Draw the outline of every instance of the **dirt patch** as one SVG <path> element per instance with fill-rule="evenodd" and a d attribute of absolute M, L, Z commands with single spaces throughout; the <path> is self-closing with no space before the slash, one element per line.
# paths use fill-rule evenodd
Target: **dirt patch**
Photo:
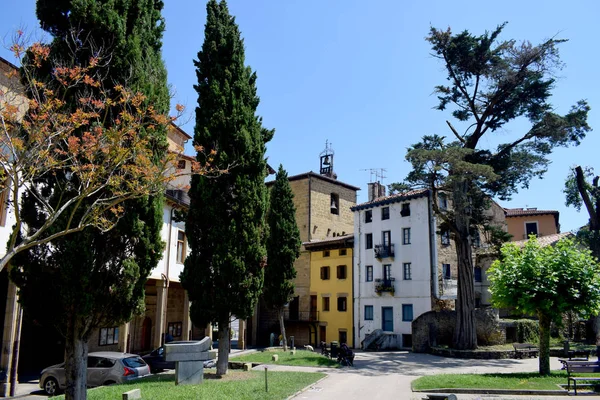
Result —
<path fill-rule="evenodd" d="M 233 370 L 235 371 L 229 370 L 226 375 L 222 376 L 217 376 L 216 371 L 204 372 L 204 379 L 218 380 L 225 381 L 236 381 L 252 379 L 253 375 L 251 372 L 245 371 Z"/>

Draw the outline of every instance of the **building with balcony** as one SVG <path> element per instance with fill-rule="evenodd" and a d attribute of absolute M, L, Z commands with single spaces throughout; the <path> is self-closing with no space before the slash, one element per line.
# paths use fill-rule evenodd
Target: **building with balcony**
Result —
<path fill-rule="evenodd" d="M 317 240 L 304 243 L 304 248 L 310 252 L 310 314 L 315 316 L 316 338 L 311 338 L 313 343 L 337 341 L 341 343 L 346 343 L 349 347 L 354 347 L 353 334 L 352 290 L 353 272 L 353 253 L 354 237 L 351 233 L 350 234 L 322 240 Z"/>

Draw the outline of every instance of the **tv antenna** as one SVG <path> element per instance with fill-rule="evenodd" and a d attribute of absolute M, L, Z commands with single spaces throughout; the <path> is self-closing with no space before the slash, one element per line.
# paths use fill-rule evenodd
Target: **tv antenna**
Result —
<path fill-rule="evenodd" d="M 369 171 L 370 175 L 370 182 L 377 182 L 382 183 L 384 179 L 386 177 L 385 173 L 387 172 L 387 168 L 369 168 L 367 169 L 361 169 L 361 171 Z M 375 178 L 375 180 L 372 179 Z"/>

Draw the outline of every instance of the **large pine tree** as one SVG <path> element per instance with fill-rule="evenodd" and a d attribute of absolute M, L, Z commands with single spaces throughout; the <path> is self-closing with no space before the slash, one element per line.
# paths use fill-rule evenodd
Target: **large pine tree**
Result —
<path fill-rule="evenodd" d="M 48 325 L 54 325 L 65 337 L 67 399 L 86 399 L 86 362 L 89 336 L 99 327 L 118 325 L 131 319 L 132 315 L 144 311 L 144 286 L 150 272 L 160 260 L 164 244 L 160 237 L 162 218 L 162 197 L 151 197 L 124 202 L 123 216 L 111 231 L 104 233 L 92 228 L 32 249 L 16 258 L 11 274 L 20 289 L 21 300 L 28 316 Z M 41 26 L 54 36 L 49 59 L 74 66 L 86 63 L 91 56 L 102 56 L 103 89 L 111 93 L 118 84 L 147 95 L 146 99 L 158 112 L 166 114 L 169 108 L 169 95 L 164 64 L 161 55 L 161 40 L 165 24 L 161 16 L 162 1 L 150 0 L 37 0 L 37 13 Z M 22 218 L 33 229 L 41 224 L 44 215 L 37 213 L 35 204 L 40 198 L 51 203 L 60 202 L 54 194 L 66 192 L 52 190 L 59 185 L 74 185 L 77 178 L 58 174 L 39 182 L 38 199 L 32 196 L 24 197 Z M 157 162 L 163 158 L 166 150 L 166 131 L 146 135 Z M 61 98 L 77 107 L 77 103 L 84 94 L 77 86 L 61 92 Z M 120 104 L 106 108 L 105 126 L 110 126 L 119 115 Z M 46 76 L 36 76 L 53 88 L 52 67 L 49 63 Z M 66 222 L 66 217 L 56 223 L 57 229 Z"/>
<path fill-rule="evenodd" d="M 265 144 L 273 137 L 273 131 L 262 128 L 262 121 L 256 114 L 259 101 L 256 91 L 256 75 L 245 63 L 244 44 L 234 18 L 230 15 L 225 1 L 210 0 L 207 5 L 207 18 L 204 43 L 196 61 L 198 83 L 195 87 L 198 95 L 194 144 L 208 150 L 216 150 L 215 163 L 221 167 L 229 167 L 228 173 L 216 178 L 193 176 L 189 193 L 191 200 L 186 222 L 186 233 L 191 251 L 186 260 L 181 282 L 188 292 L 191 303 L 191 318 L 195 325 L 201 326 L 211 322 L 219 324 L 219 346 L 217 374 L 226 374 L 229 353 L 230 319 L 232 315 L 244 319 L 251 316 L 263 286 L 263 271 L 265 260 L 265 214 L 267 194 L 264 182 L 266 175 Z M 198 162 L 205 162 L 205 152 L 198 152 Z"/>
<path fill-rule="evenodd" d="M 269 234 L 267 240 L 267 262 L 263 295 L 266 303 L 277 310 L 280 324 L 280 328 L 283 339 L 284 350 L 287 351 L 287 341 L 284 323 L 284 305 L 290 301 L 294 293 L 294 285 L 293 281 L 296 276 L 296 271 L 293 264 L 299 256 L 301 244 L 300 233 L 296 222 L 295 207 L 293 201 L 294 196 L 286 172 L 280 164 L 276 179 L 270 193 L 270 202 L 267 218 L 269 229 Z"/>

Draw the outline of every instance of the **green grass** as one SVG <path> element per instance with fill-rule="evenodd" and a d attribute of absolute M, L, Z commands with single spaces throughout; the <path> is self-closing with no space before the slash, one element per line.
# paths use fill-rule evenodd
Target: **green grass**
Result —
<path fill-rule="evenodd" d="M 214 373 L 205 373 L 205 381 L 200 385 L 175 386 L 173 374 L 163 375 L 156 375 L 124 384 L 97 388 L 88 390 L 88 400 L 112 400 L 122 398 L 122 393 L 137 388 L 141 389 L 142 399 L 147 400 L 179 400 L 198 399 L 227 400 L 232 399 L 241 400 L 268 399 L 277 400 L 284 399 L 322 378 L 326 374 L 318 373 L 286 372 L 268 372 L 268 385 L 269 391 L 265 393 L 265 374 L 261 371 L 244 372 L 240 371 L 230 371 L 223 379 L 217 379 Z M 64 396 L 60 396 L 55 399 L 64 399 Z"/>
<path fill-rule="evenodd" d="M 447 388 L 466 388 L 489 389 L 537 390 L 558 390 L 557 384 L 567 384 L 567 375 L 565 371 L 553 371 L 550 376 L 542 377 L 537 373 L 488 374 L 445 374 L 426 376 L 419 378 L 412 382 L 413 389 L 418 390 L 423 390 Z M 584 374 L 587 376 L 600 376 L 600 374 Z"/>
<path fill-rule="evenodd" d="M 297 350 L 295 355 L 292 355 L 290 351 L 286 352 L 280 351 L 268 351 L 254 352 L 237 357 L 232 357 L 230 361 L 254 362 L 264 364 L 299 366 L 320 367 L 332 367 L 337 368 L 340 366 L 337 361 L 324 356 L 318 353 L 311 352 L 306 350 Z M 277 362 L 272 361 L 272 355 L 277 354 L 279 358 Z"/>

